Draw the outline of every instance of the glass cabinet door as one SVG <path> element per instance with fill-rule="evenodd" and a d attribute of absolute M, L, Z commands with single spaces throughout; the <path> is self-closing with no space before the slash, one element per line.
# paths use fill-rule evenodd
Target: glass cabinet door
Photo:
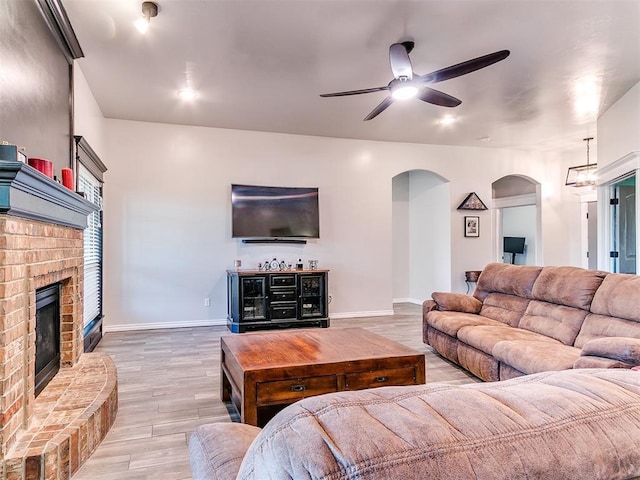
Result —
<path fill-rule="evenodd" d="M 322 274 L 312 274 L 310 275 L 300 275 L 300 310 L 301 318 L 326 317 L 326 308 L 324 291 L 325 289 L 325 276 Z"/>
<path fill-rule="evenodd" d="M 240 294 L 241 304 L 241 312 L 242 320 L 250 321 L 251 320 L 266 320 L 266 286 L 265 277 L 243 277 L 241 280 L 241 290 Z"/>

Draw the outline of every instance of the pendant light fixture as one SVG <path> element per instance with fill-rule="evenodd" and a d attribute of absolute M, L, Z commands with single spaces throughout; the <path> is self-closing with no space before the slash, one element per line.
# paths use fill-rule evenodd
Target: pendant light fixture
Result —
<path fill-rule="evenodd" d="M 595 174 L 597 170 L 597 163 L 590 164 L 589 151 L 589 143 L 594 137 L 589 137 L 582 140 L 586 141 L 587 149 L 587 163 L 583 165 L 571 167 L 568 170 L 565 185 L 577 187 L 590 186 L 595 186 Z"/>
<path fill-rule="evenodd" d="M 144 34 L 148 30 L 151 18 L 158 16 L 158 6 L 156 3 L 149 1 L 143 1 L 141 9 L 143 16 L 143 18 L 138 19 L 134 24 L 139 31 Z"/>

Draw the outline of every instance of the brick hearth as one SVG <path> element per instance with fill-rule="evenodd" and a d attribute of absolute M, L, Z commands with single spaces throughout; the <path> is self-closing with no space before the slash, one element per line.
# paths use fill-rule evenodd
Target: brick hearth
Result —
<path fill-rule="evenodd" d="M 117 408 L 117 385 L 115 368 L 110 358 L 104 355 L 83 353 L 83 229 L 86 224 L 86 216 L 94 207 L 77 194 L 69 191 L 27 166 L 16 162 L 0 162 L 0 452 L 2 459 L 0 466 L 0 478 L 9 480 L 20 479 L 68 479 L 88 457 L 104 437 L 115 419 Z M 60 371 L 36 399 L 35 394 L 35 361 L 36 289 L 60 282 Z"/>

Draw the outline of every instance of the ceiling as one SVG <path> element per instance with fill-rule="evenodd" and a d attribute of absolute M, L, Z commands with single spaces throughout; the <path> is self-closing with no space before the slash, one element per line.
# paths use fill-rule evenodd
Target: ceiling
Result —
<path fill-rule="evenodd" d="M 576 1 L 482 0 L 402 1 L 380 0 L 158 0 L 159 13 L 144 36 L 135 29 L 132 22 L 141 17 L 141 0 L 62 0 L 86 56 L 78 61 L 104 116 L 108 118 L 333 137 L 434 144 L 535 149 L 543 151 L 584 148 L 583 137 L 595 135 L 595 119 L 640 79 L 640 0 L 582 0 Z M 391 43 L 413 39 L 415 47 L 410 56 L 415 72 L 422 74 L 505 48 L 512 52 L 507 59 L 482 70 L 437 84 L 436 88 L 463 100 L 456 108 L 438 107 L 415 99 L 395 103 L 372 121 L 362 120 L 387 95 L 383 92 L 348 97 L 320 98 L 321 93 L 384 86 L 392 79 L 388 56 Z M 189 83 L 200 94 L 190 103 L 178 98 L 175 92 Z M 446 114 L 454 115 L 458 121 L 448 127 L 437 122 Z"/>

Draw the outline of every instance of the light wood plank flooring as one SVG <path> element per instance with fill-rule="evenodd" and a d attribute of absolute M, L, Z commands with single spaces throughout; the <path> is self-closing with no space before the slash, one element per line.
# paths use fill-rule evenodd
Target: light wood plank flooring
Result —
<path fill-rule="evenodd" d="M 201 327 L 106 334 L 96 349 L 110 355 L 117 365 L 119 385 L 119 410 L 114 426 L 92 456 L 73 478 L 77 480 L 176 480 L 191 479 L 187 443 L 190 433 L 198 426 L 205 423 L 239 421 L 238 415 L 219 399 L 220 336 L 230 334 L 226 327 Z M 480 381 L 434 353 L 432 349 L 422 342 L 421 306 L 401 304 L 395 306 L 394 316 L 332 320 L 332 327 L 360 326 L 427 354 L 427 383 L 439 382 L 455 385 Z"/>

